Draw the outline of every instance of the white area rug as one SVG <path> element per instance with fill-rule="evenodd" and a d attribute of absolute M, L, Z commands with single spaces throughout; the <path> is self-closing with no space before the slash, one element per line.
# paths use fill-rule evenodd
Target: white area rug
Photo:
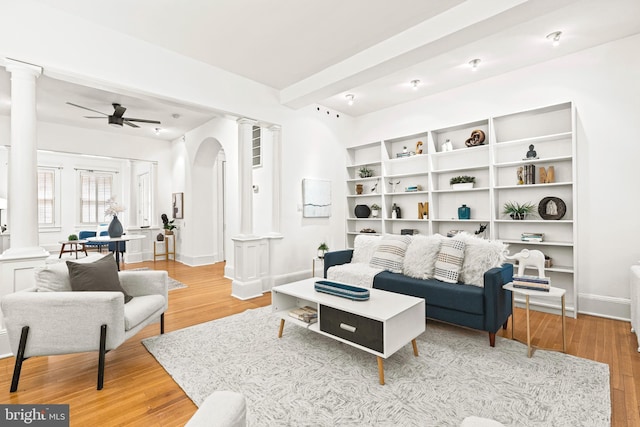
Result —
<path fill-rule="evenodd" d="M 487 334 L 429 321 L 426 332 L 417 339 L 420 356 L 414 357 L 410 343 L 384 362 L 386 386 L 379 386 L 376 357 L 370 354 L 290 323 L 285 325 L 283 338 L 277 339 L 279 319 L 271 314 L 271 307 L 264 307 L 147 339 L 143 343 L 192 400 L 199 406 L 214 390 L 230 390 L 243 393 L 247 399 L 247 422 L 252 426 L 458 426 L 465 417 L 472 415 L 495 419 L 508 426 L 610 426 L 610 394 L 608 365 L 555 352 L 537 350 L 530 360 L 526 355 L 526 345 L 497 336 L 495 349 L 489 346 Z"/>

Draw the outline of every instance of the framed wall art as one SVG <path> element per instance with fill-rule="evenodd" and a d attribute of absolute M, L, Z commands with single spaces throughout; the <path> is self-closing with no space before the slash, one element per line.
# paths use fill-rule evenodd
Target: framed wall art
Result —
<path fill-rule="evenodd" d="M 173 193 L 172 196 L 172 204 L 173 218 L 176 219 L 183 219 L 183 193 L 181 192 L 179 193 Z"/>
<path fill-rule="evenodd" d="M 303 179 L 302 183 L 303 191 L 303 217 L 307 218 L 320 217 L 331 217 L 331 182 L 325 180 L 307 179 Z"/>

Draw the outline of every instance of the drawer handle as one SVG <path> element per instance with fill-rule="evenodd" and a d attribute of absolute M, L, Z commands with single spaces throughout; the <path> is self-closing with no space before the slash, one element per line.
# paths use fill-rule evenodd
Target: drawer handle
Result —
<path fill-rule="evenodd" d="M 341 329 L 354 333 L 355 333 L 356 329 L 356 327 L 348 325 L 349 324 L 341 323 L 340 326 Z"/>

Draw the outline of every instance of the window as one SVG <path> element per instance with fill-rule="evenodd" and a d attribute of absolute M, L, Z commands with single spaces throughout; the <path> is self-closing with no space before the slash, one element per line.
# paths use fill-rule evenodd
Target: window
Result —
<path fill-rule="evenodd" d="M 106 201 L 112 197 L 113 173 L 103 172 L 99 173 L 90 171 L 82 171 L 80 174 L 80 223 L 91 223 L 95 224 L 104 220 L 105 216 Z"/>
<path fill-rule="evenodd" d="M 257 167 L 262 166 L 262 160 L 261 162 L 262 157 L 261 144 L 261 128 L 258 126 L 253 126 L 252 131 L 252 163 L 253 167 Z"/>
<path fill-rule="evenodd" d="M 56 219 L 55 213 L 56 211 L 56 172 L 54 169 L 46 168 L 38 168 L 38 220 L 39 226 L 54 226 Z"/>

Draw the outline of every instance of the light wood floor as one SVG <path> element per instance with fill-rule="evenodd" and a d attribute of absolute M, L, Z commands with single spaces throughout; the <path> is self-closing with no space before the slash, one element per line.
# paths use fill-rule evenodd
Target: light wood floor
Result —
<path fill-rule="evenodd" d="M 0 403 L 22 403 L 69 404 L 71 426 L 183 426 L 197 408 L 139 341 L 159 333 L 158 325 L 150 325 L 123 345 L 107 354 L 104 390 L 96 391 L 97 353 L 32 358 L 24 362 L 18 392 L 9 393 L 14 358 L 0 359 Z M 637 342 L 629 330 L 629 323 L 583 315 L 575 319 L 567 318 L 567 332 L 568 353 L 609 364 L 611 377 L 612 427 L 640 426 L 638 399 L 640 395 L 640 354 L 636 352 Z M 127 268 L 146 267 L 168 270 L 170 276 L 188 285 L 188 288 L 171 291 L 168 311 L 165 316 L 167 332 L 270 304 L 270 294 L 246 302 L 230 297 L 231 284 L 229 280 L 222 278 L 224 264 L 200 267 L 189 267 L 177 262 L 159 261 L 128 265 Z M 535 345 L 561 349 L 561 324 L 558 316 L 532 311 L 532 330 Z M 524 310 L 516 309 L 516 337 L 526 339 Z M 509 336 L 510 328 L 500 335 Z M 499 341 L 495 349 L 499 352 Z"/>

